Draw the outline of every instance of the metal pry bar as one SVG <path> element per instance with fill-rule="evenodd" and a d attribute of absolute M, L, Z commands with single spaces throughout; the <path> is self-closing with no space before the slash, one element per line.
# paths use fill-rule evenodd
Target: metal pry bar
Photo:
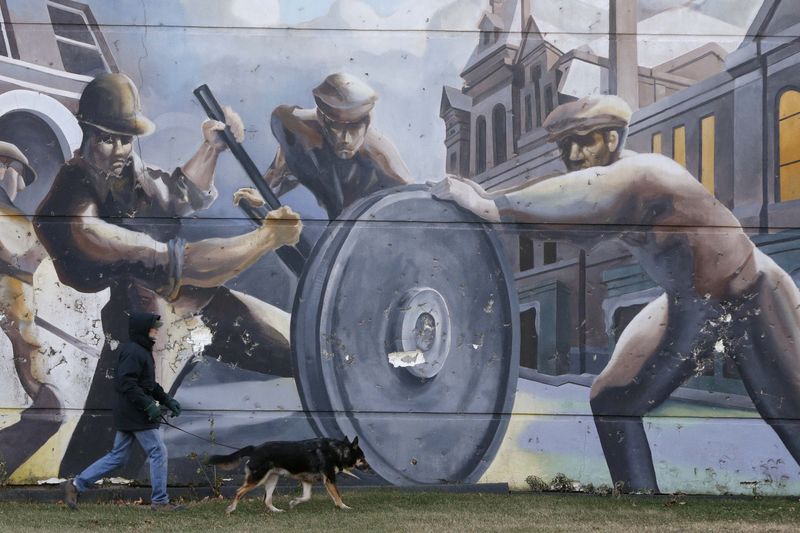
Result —
<path fill-rule="evenodd" d="M 242 145 L 235 138 L 228 126 L 221 133 L 224 141 L 233 155 L 241 165 L 248 177 L 264 199 L 269 208 L 273 210 L 281 207 L 280 201 L 263 179 L 263 175 L 258 169 Z M 295 247 L 284 246 L 276 250 L 277 254 L 287 267 L 299 276 L 311 251 L 311 243 L 305 235 L 301 234 L 300 239 Z M 209 118 L 225 123 L 224 111 L 216 99 L 208 86 L 204 84 L 196 88 L 193 93 L 200 103 Z M 263 222 L 263 216 L 255 209 L 241 202 L 238 206 L 252 219 L 259 223 Z"/>

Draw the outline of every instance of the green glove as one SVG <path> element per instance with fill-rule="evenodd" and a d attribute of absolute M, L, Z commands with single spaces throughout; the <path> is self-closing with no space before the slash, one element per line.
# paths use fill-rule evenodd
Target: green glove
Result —
<path fill-rule="evenodd" d="M 159 407 L 156 402 L 152 402 L 144 409 L 149 418 L 152 422 L 158 421 L 161 417 L 161 411 Z"/>
<path fill-rule="evenodd" d="M 165 401 L 165 405 L 172 413 L 172 418 L 179 416 L 181 413 L 181 407 L 179 402 L 172 398 L 170 398 Z"/>

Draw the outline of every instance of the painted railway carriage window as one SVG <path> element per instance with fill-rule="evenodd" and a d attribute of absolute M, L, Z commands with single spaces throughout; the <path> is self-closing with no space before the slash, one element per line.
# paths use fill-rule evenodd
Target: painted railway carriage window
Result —
<path fill-rule="evenodd" d="M 651 152 L 661 154 L 662 152 L 662 133 L 654 133 L 651 138 Z"/>
<path fill-rule="evenodd" d="M 700 180 L 709 192 L 713 195 L 715 190 L 715 117 L 711 115 L 701 119 L 700 124 Z"/>
<path fill-rule="evenodd" d="M 791 89 L 783 92 L 780 97 L 778 108 L 779 163 L 780 201 L 786 201 L 800 199 L 800 91 Z"/>

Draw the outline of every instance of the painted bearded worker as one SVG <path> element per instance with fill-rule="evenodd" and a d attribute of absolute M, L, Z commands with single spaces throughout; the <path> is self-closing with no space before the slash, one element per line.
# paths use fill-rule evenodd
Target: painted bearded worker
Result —
<path fill-rule="evenodd" d="M 17 195 L 35 180 L 36 175 L 22 152 L 13 144 L 0 141 L 0 213 L 3 223 L 0 233 L 0 326 L 11 344 L 15 370 L 23 389 L 31 401 L 31 405 L 21 412 L 19 421 L 0 430 L 0 456 L 7 474 L 11 474 L 53 435 L 60 426 L 60 421 L 53 414 L 42 409 L 60 410 L 62 406 L 59 392 L 47 379 L 46 357 L 43 352 L 38 329 L 35 323 L 36 310 L 33 281 L 34 274 L 47 254 L 35 235 L 31 222 L 14 204 Z"/>
<path fill-rule="evenodd" d="M 531 230 L 547 232 L 550 225 L 590 225 L 602 231 L 550 232 L 550 237 L 572 239 L 582 245 L 597 237 L 619 236 L 648 275 L 666 291 L 643 309 L 624 330 L 606 367 L 593 383 L 590 400 L 598 432 L 613 482 L 623 482 L 626 490 L 658 490 L 653 462 L 641 417 L 660 404 L 697 369 L 702 358 L 711 356 L 716 341 L 726 342 L 725 353 L 735 361 L 747 391 L 762 417 L 776 432 L 796 461 L 800 462 L 800 344 L 800 293 L 788 274 L 751 242 L 735 217 L 680 165 L 659 154 L 637 154 L 619 157 L 630 111 L 617 97 L 589 97 L 557 108 L 547 120 L 552 139 L 559 142 L 566 165 L 574 172 L 489 195 L 475 183 L 448 178 L 434 186 L 435 197 L 451 200 L 491 222 L 510 221 L 535 224 Z"/>
<path fill-rule="evenodd" d="M 272 113 L 271 129 L 279 145 L 273 162 L 264 178 L 279 197 L 299 185 L 307 187 L 333 220 L 354 201 L 383 189 L 409 183 L 408 170 L 391 141 L 370 127 L 370 114 L 378 97 L 374 90 L 357 78 L 347 74 L 336 73 L 329 76 L 312 91 L 317 108 L 307 109 L 285 105 L 278 106 Z M 264 204 L 255 190 L 248 188 L 241 192 L 252 205 Z"/>
<path fill-rule="evenodd" d="M 167 327 L 160 331 L 155 347 L 160 354 L 159 382 L 175 390 L 195 355 L 180 342 L 205 323 L 213 336 L 203 353 L 248 368 L 285 375 L 291 371 L 288 314 L 253 297 L 222 287 L 223 283 L 245 269 L 267 252 L 297 242 L 302 227 L 297 215 L 287 207 L 271 212 L 257 230 L 230 238 L 216 238 L 186 243 L 180 236 L 180 219 L 209 206 L 216 196 L 213 178 L 217 158 L 226 146 L 218 134 L 226 125 L 210 120 L 202 125 L 203 141 L 195 155 L 170 174 L 145 165 L 133 151 L 133 136 L 150 134 L 155 127 L 140 111 L 138 92 L 132 81 L 123 74 L 105 74 L 91 81 L 82 92 L 77 115 L 84 133 L 81 148 L 60 170 L 51 189 L 38 208 L 34 222 L 38 236 L 53 259 L 60 281 L 82 292 L 98 292 L 110 287 L 110 300 L 101 313 L 106 342 L 98 362 L 82 416 L 61 465 L 62 474 L 75 474 L 90 463 L 111 443 L 112 435 L 102 417 L 95 417 L 95 410 L 108 410 L 113 393 L 111 379 L 114 357 L 111 343 L 127 339 L 127 313 L 144 312 L 160 315 Z M 227 109 L 227 120 L 236 137 L 244 132 L 238 115 Z"/>

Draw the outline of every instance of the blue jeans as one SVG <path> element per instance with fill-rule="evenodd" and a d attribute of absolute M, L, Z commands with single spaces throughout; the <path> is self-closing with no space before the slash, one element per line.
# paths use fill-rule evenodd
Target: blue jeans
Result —
<path fill-rule="evenodd" d="M 113 447 L 111 451 L 88 467 L 75 478 L 73 483 L 79 492 L 83 492 L 108 473 L 126 463 L 134 440 L 138 441 L 148 457 L 150 465 L 150 478 L 152 489 L 151 503 L 156 504 L 168 503 L 169 499 L 167 493 L 167 450 L 159 430 L 152 429 L 132 432 L 126 431 L 117 431 Z"/>

